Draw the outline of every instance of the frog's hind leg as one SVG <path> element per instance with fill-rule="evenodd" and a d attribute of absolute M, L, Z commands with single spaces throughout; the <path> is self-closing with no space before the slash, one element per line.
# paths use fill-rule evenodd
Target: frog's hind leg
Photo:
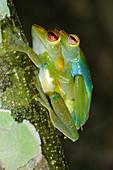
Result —
<path fill-rule="evenodd" d="M 73 141 L 76 141 L 79 137 L 78 131 L 77 130 L 73 119 L 63 99 L 60 95 L 59 93 L 55 92 L 54 93 L 50 95 L 50 101 L 54 111 L 54 112 L 55 113 L 50 115 L 52 120 L 53 120 L 53 123 L 56 128 L 62 132 L 65 136 L 69 138 Z"/>
<path fill-rule="evenodd" d="M 88 95 L 86 89 L 86 87 L 83 76 L 81 75 L 76 75 L 75 78 L 74 93 L 74 100 L 75 104 L 74 105 L 74 112 L 72 116 L 75 122 L 75 124 L 78 130 L 82 125 L 84 125 L 88 118 L 89 114 L 88 111 L 89 113 L 88 104 Z"/>

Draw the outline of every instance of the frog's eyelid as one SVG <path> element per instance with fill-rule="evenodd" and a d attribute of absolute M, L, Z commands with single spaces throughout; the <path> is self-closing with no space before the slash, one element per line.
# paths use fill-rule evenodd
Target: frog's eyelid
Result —
<path fill-rule="evenodd" d="M 67 39 L 68 43 L 72 46 L 78 46 L 80 42 L 80 41 L 77 35 L 73 34 L 70 34 Z"/>

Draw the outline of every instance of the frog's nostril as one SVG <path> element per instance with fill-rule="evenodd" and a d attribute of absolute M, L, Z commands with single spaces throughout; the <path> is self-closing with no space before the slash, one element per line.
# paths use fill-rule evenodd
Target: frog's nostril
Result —
<path fill-rule="evenodd" d="M 72 97 L 72 101 L 74 101 L 74 97 Z"/>

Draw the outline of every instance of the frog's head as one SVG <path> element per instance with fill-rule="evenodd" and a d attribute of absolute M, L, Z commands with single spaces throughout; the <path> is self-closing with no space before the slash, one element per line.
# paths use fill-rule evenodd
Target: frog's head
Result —
<path fill-rule="evenodd" d="M 56 64 L 58 68 L 58 69 L 62 70 L 64 66 L 62 65 L 64 65 L 64 61 L 61 51 L 60 38 L 61 40 L 60 34 L 56 31 L 55 30 L 49 31 L 46 30 L 42 27 L 38 25 L 34 24 L 32 27 L 33 46 L 33 50 L 40 56 L 46 55 L 47 56 L 51 57 L 51 58 Z"/>
<path fill-rule="evenodd" d="M 69 61 L 71 59 L 73 60 L 74 58 L 75 61 L 79 59 L 80 50 L 79 43 L 80 45 L 80 40 L 77 35 L 73 34 L 69 34 L 64 31 L 59 29 L 60 28 L 55 28 L 55 31 L 59 32 L 59 33 L 61 37 L 61 46 L 63 53 L 63 55 L 66 60 L 66 58 L 68 59 L 69 57 Z"/>

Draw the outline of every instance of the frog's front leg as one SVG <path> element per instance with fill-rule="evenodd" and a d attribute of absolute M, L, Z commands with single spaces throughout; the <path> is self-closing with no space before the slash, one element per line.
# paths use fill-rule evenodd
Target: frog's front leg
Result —
<path fill-rule="evenodd" d="M 16 30 L 18 34 L 13 33 L 9 28 L 6 28 L 4 31 L 4 38 L 5 36 L 9 45 L 10 43 L 10 46 L 5 46 L 3 47 L 7 49 L 7 47 L 9 51 L 17 51 L 21 52 L 26 53 L 31 60 L 36 66 L 36 67 L 40 67 L 42 63 L 39 57 L 28 45 L 28 44 L 25 43 L 22 39 L 20 35 L 20 31 L 17 27 Z"/>
<path fill-rule="evenodd" d="M 89 116 L 88 111 L 89 113 L 88 104 L 88 95 L 87 93 L 85 84 L 84 79 L 82 75 L 76 75 L 75 78 L 74 93 L 74 113 L 73 111 L 72 116 L 75 122 L 75 124 L 77 128 L 78 129 L 84 125 L 88 118 L 88 114 Z"/>

